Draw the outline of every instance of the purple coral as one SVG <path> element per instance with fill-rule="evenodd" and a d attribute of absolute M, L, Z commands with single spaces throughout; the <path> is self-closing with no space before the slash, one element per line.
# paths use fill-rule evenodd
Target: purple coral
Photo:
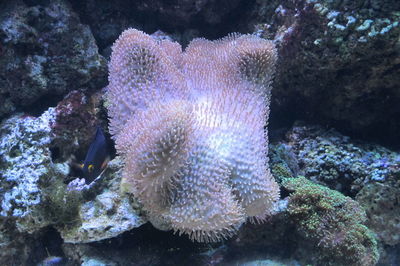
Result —
<path fill-rule="evenodd" d="M 274 72 L 277 55 L 274 43 L 251 35 L 234 35 L 215 41 L 200 39 L 193 40 L 183 53 L 179 44 L 166 40 L 158 41 L 138 30 L 131 29 L 124 31 L 114 45 L 110 66 L 108 100 L 108 107 L 110 118 L 110 129 L 116 142 L 117 151 L 124 157 L 125 165 L 121 187 L 123 191 L 133 193 L 142 203 L 153 225 L 187 234 L 193 241 L 215 241 L 233 234 L 246 219 L 261 220 L 271 213 L 274 204 L 279 197 L 278 186 L 269 172 L 267 156 L 267 138 L 265 128 L 269 112 L 270 83 Z"/>

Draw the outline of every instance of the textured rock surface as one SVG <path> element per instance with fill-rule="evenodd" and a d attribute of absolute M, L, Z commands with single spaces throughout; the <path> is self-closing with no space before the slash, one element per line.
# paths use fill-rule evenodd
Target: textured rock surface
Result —
<path fill-rule="evenodd" d="M 257 1 L 252 13 L 247 17 L 250 18 L 249 30 L 255 29 L 260 34 L 269 38 L 275 38 L 278 43 L 280 58 L 277 77 L 275 81 L 273 94 L 272 117 L 280 120 L 296 118 L 324 121 L 346 132 L 370 138 L 375 137 L 383 141 L 400 144 L 398 137 L 400 133 L 400 108 L 397 103 L 400 99 L 400 58 L 399 54 L 400 18 L 400 3 L 396 0 L 362 1 L 340 1 L 318 0 L 292 1 L 288 0 L 276 1 Z"/>
<path fill-rule="evenodd" d="M 6 120 L 1 124 L 0 133 L 1 137 L 0 142 L 0 152 L 1 204 L 0 216 L 16 219 L 16 225 L 20 231 L 33 232 L 51 223 L 45 216 L 42 199 L 43 193 L 42 189 L 52 180 L 63 178 L 68 172 L 68 164 L 53 164 L 51 159 L 50 142 L 51 123 L 54 123 L 55 115 L 54 108 L 51 108 L 41 116 L 37 118 L 18 115 Z"/>
<path fill-rule="evenodd" d="M 10 265 L 11 263 L 15 265 L 24 265 L 32 253 L 34 244 L 33 238 L 29 235 L 18 232 L 15 227 L 13 223 L 1 217 L 0 220 L 0 247 L 1 245 L 0 254 L 0 263 L 3 265 Z"/>
<path fill-rule="evenodd" d="M 70 8 L 68 3 L 62 0 L 57 0 L 46 4 L 29 6 L 22 1 L 6 1 L 0 4 L 0 102 L 5 103 L 0 106 L 0 118 L 18 108 L 24 108 L 38 102 L 45 97 L 49 101 L 54 97 L 59 97 L 74 89 L 83 87 L 96 88 L 103 85 L 106 78 L 106 63 L 103 57 L 98 54 L 97 46 L 89 27 L 82 24 L 76 14 Z M 43 102 L 44 107 L 49 107 L 49 102 Z"/>
<path fill-rule="evenodd" d="M 269 219 L 267 223 L 260 225 L 245 225 L 240 229 L 236 238 L 227 245 L 231 257 L 226 257 L 228 263 L 252 253 L 254 257 L 261 256 L 266 257 L 270 255 L 298 260 L 301 265 L 375 265 L 378 258 L 377 242 L 372 231 L 366 227 L 367 217 L 360 204 L 352 199 L 326 187 L 318 185 L 307 180 L 303 177 L 297 178 L 283 178 L 282 183 L 282 188 L 288 196 L 285 200 L 280 201 L 281 208 L 278 214 Z"/>
<path fill-rule="evenodd" d="M 155 12 L 161 20 L 167 22 L 171 26 L 179 26 L 183 24 L 190 24 L 197 21 L 201 21 L 203 23 L 214 24 L 221 23 L 222 19 L 239 5 L 240 0 L 225 0 L 221 1 L 215 0 L 175 0 L 168 2 L 157 0 L 145 1 L 137 1 L 138 10 L 145 11 Z"/>
<path fill-rule="evenodd" d="M 345 196 L 338 192 L 313 183 L 303 177 L 286 179 L 283 183 L 283 186 L 292 193 L 289 198 L 287 211 L 290 219 L 295 225 L 296 229 L 300 235 L 304 237 L 304 246 L 311 244 L 310 248 L 313 248 L 313 256 L 307 259 L 309 263 L 320 265 L 375 265 L 379 257 L 377 242 L 372 231 L 365 226 L 366 219 L 366 215 L 360 204 L 350 198 Z"/>
<path fill-rule="evenodd" d="M 64 244 L 63 249 L 65 253 L 71 260 L 75 264 L 80 265 L 92 261 L 97 261 L 101 263 L 110 263 L 106 265 L 130 265 L 133 263 L 136 265 L 204 265 L 203 260 L 208 256 L 200 254 L 209 249 L 207 247 L 193 244 L 189 239 L 175 236 L 170 232 L 163 232 L 158 230 L 148 224 L 133 230 L 113 239 L 98 242 L 95 244 Z"/>
<path fill-rule="evenodd" d="M 101 91 L 95 94 L 88 96 L 79 91 L 72 91 L 59 102 L 55 109 L 56 116 L 52 128 L 52 140 L 51 144 L 53 153 L 53 159 L 64 161 L 69 159 L 73 154 L 80 158 L 77 159 L 83 160 L 92 141 L 96 131 L 97 125 L 103 128 L 107 128 L 102 124 L 106 124 L 101 119 L 102 108 Z"/>
<path fill-rule="evenodd" d="M 365 208 L 368 220 L 367 225 L 376 232 L 379 239 L 383 241 L 383 243 L 390 245 L 395 245 L 400 243 L 400 187 L 399 174 L 382 183 L 375 183 L 366 185 L 356 196 L 357 201 Z"/>
<path fill-rule="evenodd" d="M 140 215 L 140 207 L 135 200 L 131 199 L 127 196 L 121 197 L 119 192 L 121 177 L 122 162 L 117 158 L 110 162 L 106 170 L 96 182 L 101 184 L 93 184 L 92 190 L 97 191 L 94 199 L 84 202 L 80 207 L 78 218 L 79 222 L 74 225 L 67 227 L 58 227 L 64 241 L 68 243 L 83 243 L 97 241 L 114 237 L 124 232 L 140 226 L 146 222 Z"/>
<path fill-rule="evenodd" d="M 247 4 L 253 1 L 235 0 L 230 1 L 200 0 L 175 0 L 166 2 L 157 0 L 148 1 L 126 0 L 116 0 L 112 2 L 105 0 L 88 0 L 83 2 L 78 0 L 70 0 L 75 11 L 79 14 L 82 21 L 90 26 L 98 44 L 102 54 L 108 58 L 111 52 L 110 48 L 113 43 L 118 37 L 122 31 L 128 28 L 134 28 L 142 30 L 150 34 L 160 30 L 168 33 L 174 40 L 178 41 L 185 47 L 194 37 L 205 37 L 211 39 L 221 38 L 229 33 L 237 31 L 246 15 L 244 11 L 252 8 L 252 6 Z M 250 34 L 251 30 L 246 32 Z"/>
<path fill-rule="evenodd" d="M 90 266 L 98 266 L 129 265 L 134 261 L 136 265 L 194 265 L 198 266 L 205 265 L 235 265 L 258 266 L 301 266 L 296 260 L 282 260 L 273 256 L 269 256 L 261 261 L 253 257 L 238 258 L 234 260 L 226 260 L 231 254 L 227 254 L 225 246 L 215 248 L 209 247 L 202 247 L 194 248 L 196 252 L 185 250 L 184 246 L 171 248 L 166 252 L 162 252 L 162 247 L 158 247 L 150 253 L 144 250 L 140 255 L 135 248 L 130 253 L 125 250 L 118 250 L 102 249 L 87 245 L 70 245 L 66 244 L 63 248 L 65 252 L 75 264 Z"/>
<path fill-rule="evenodd" d="M 37 118 L 21 115 L 17 115 L 3 121 L 0 126 L 0 179 L 1 191 L 0 195 L 1 205 L 0 219 L 3 223 L 0 240 L 5 251 L 0 260 L 14 259 L 14 255 L 18 253 L 22 255 L 17 259 L 22 261 L 31 255 L 31 239 L 25 233 L 33 234 L 40 233 L 45 226 L 53 226 L 58 230 L 67 242 L 90 242 L 112 237 L 139 226 L 145 222 L 139 215 L 139 207 L 133 199 L 119 197 L 120 171 L 121 167 L 118 160 L 112 161 L 102 177 L 89 186 L 83 184 L 79 187 L 63 184 L 68 179 L 69 167 L 67 162 L 54 163 L 52 159 L 52 140 L 54 136 L 53 126 L 56 122 L 57 112 L 55 108 L 51 108 Z M 26 245 L 21 243 L 26 239 Z M 135 210 L 132 206 L 136 206 Z"/>
<path fill-rule="evenodd" d="M 287 209 L 288 199 L 279 200 L 277 213 L 269 219 L 263 224 L 244 224 L 240 229 L 236 237 L 227 243 L 228 247 L 227 256 L 225 256 L 226 263 L 231 265 L 238 260 L 243 262 L 249 260 L 249 258 L 268 258 L 268 256 L 275 256 L 281 258 L 296 258 L 299 251 L 302 247 L 298 242 L 299 236 L 296 234 L 295 227 L 287 213 Z M 248 255 L 252 253 L 252 257 Z"/>
<path fill-rule="evenodd" d="M 118 0 L 111 2 L 107 0 L 88 0 L 83 2 L 79 0 L 70 0 L 71 3 L 75 11 L 79 14 L 81 21 L 89 25 L 99 47 L 103 54 L 109 55 L 111 51 L 110 47 L 120 34 L 124 30 L 131 27 L 138 28 L 150 25 L 155 32 L 155 28 L 154 22 L 150 21 L 145 25 L 141 25 L 135 20 L 140 18 L 135 9 L 137 3 L 123 0 Z"/>
<path fill-rule="evenodd" d="M 98 98 L 93 105 L 92 89 L 99 89 L 105 85 L 106 68 L 105 61 L 97 52 L 98 45 L 104 55 L 110 54 L 110 46 L 124 29 L 131 27 L 142 29 L 150 33 L 160 29 L 166 31 L 184 46 L 194 37 L 218 38 L 229 32 L 255 32 L 264 37 L 276 39 L 280 55 L 280 72 L 275 81 L 271 119 L 283 123 L 298 118 L 327 123 L 347 133 L 364 137 L 374 137 L 381 142 L 400 143 L 399 78 L 399 38 L 400 2 L 396 0 L 365 0 L 347 1 L 311 0 L 231 1 L 229 6 L 222 10 L 227 1 L 203 0 L 173 1 L 93 0 L 0 1 L 0 119 L 17 109 L 40 115 L 37 119 L 19 114 L 3 121 L 0 127 L 0 265 L 36 264 L 49 255 L 69 256 L 71 264 L 96 265 L 126 265 L 133 262 L 144 265 L 170 264 L 211 265 L 251 262 L 268 263 L 269 254 L 298 259 L 328 256 L 333 250 L 319 251 L 330 242 L 312 245 L 320 237 L 313 234 L 305 241 L 297 225 L 311 220 L 288 215 L 285 210 L 261 226 L 244 224 L 237 236 L 226 245 L 204 246 L 193 245 L 188 239 L 157 230 L 148 225 L 119 234 L 143 222 L 137 212 L 137 205 L 132 198 L 118 196 L 118 160 L 112 162 L 103 177 L 88 186 L 78 182 L 72 193 L 67 193 L 68 167 L 65 161 L 73 154 L 81 161 L 92 138 L 95 125 L 108 123 L 100 108 Z M 382 244 L 380 265 L 397 265 L 399 260 L 399 154 L 375 145 L 361 143 L 330 130 L 298 125 L 288 133 L 286 140 L 270 146 L 270 170 L 279 182 L 299 174 L 355 197 L 366 210 L 366 225 L 375 231 Z M 97 242 L 93 244 L 64 244 L 64 252 L 54 253 L 50 238 L 57 238 L 56 245 L 60 248 L 62 240 L 54 227 L 70 242 Z M 41 112 L 73 90 L 56 108 Z M 282 189 L 282 196 L 289 196 L 287 189 Z"/>
<path fill-rule="evenodd" d="M 286 135 L 286 145 L 290 145 L 297 158 L 300 168 L 299 173 L 314 181 L 319 182 L 348 195 L 355 195 L 366 183 L 376 181 L 383 181 L 392 175 L 399 174 L 400 154 L 375 144 L 370 144 L 363 142 L 359 142 L 343 135 L 334 130 L 329 130 L 316 126 L 311 126 L 298 123 Z"/>

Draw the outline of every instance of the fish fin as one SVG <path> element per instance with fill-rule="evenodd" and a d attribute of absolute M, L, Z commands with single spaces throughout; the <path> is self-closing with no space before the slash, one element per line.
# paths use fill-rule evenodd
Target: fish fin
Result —
<path fill-rule="evenodd" d="M 67 162 L 69 166 L 74 168 L 77 169 L 83 169 L 84 165 L 85 164 L 82 164 L 78 163 L 76 157 L 73 155 L 72 155 L 68 158 Z"/>
<path fill-rule="evenodd" d="M 79 170 L 83 170 L 84 166 L 84 164 L 81 164 L 76 162 L 70 161 L 69 164 L 69 166 L 75 169 Z"/>
<path fill-rule="evenodd" d="M 103 162 L 100 168 L 102 170 L 104 170 L 107 166 L 110 161 L 110 156 L 107 156 Z"/>

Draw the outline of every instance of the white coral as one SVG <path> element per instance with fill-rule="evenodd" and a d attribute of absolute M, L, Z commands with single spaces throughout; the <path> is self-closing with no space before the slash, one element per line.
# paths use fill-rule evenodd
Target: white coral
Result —
<path fill-rule="evenodd" d="M 124 157 L 125 163 L 122 185 L 123 190 L 135 194 L 141 201 L 153 225 L 167 224 L 176 231 L 187 234 L 193 239 L 199 241 L 214 241 L 230 235 L 249 217 L 253 220 L 261 220 L 272 211 L 273 205 L 279 197 L 278 187 L 268 170 L 266 124 L 269 113 L 270 84 L 277 55 L 273 43 L 251 35 L 233 35 L 217 41 L 194 39 L 183 53 L 179 44 L 168 41 L 158 41 L 140 31 L 129 29 L 123 33 L 114 45 L 110 66 L 108 101 L 111 120 L 110 129 L 115 139 L 118 152 Z"/>

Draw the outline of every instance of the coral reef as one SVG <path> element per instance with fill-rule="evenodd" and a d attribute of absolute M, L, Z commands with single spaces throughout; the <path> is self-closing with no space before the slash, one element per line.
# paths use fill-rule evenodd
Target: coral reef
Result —
<path fill-rule="evenodd" d="M 106 84 L 106 63 L 103 57 L 99 55 L 96 44 L 89 27 L 81 24 L 79 18 L 71 9 L 68 3 L 62 0 L 51 1 L 46 4 L 29 6 L 22 1 L 7 1 L 0 4 L 0 100 L 2 104 L 0 108 L 0 118 L 18 108 L 24 108 L 38 104 L 44 97 L 51 102 L 72 90 L 80 88 L 97 88 Z M 49 106 L 49 102 L 44 102 L 45 108 Z"/>
<path fill-rule="evenodd" d="M 4 239 L 14 231 L 14 235 L 23 237 L 23 233 L 36 233 L 46 226 L 52 226 L 56 228 L 67 242 L 90 242 L 112 237 L 139 226 L 145 222 L 139 215 L 139 208 L 133 199 L 119 197 L 121 174 L 118 158 L 111 162 L 109 167 L 99 182 L 90 186 L 73 187 L 74 182 L 68 185 L 63 182 L 69 179 L 69 167 L 67 162 L 54 163 L 52 159 L 53 138 L 55 135 L 54 126 L 57 120 L 57 108 L 51 108 L 37 118 L 17 115 L 3 121 L 0 127 L 0 152 L 1 208 L 0 217 L 7 227 L 2 232 Z M 4 243 L 5 247 L 19 241 L 17 237 L 10 244 Z"/>
<path fill-rule="evenodd" d="M 287 260 L 283 261 L 270 259 L 267 259 L 263 260 L 258 260 L 243 262 L 240 263 L 240 265 L 247 266 L 300 266 L 299 262 L 295 261 Z"/>
<path fill-rule="evenodd" d="M 336 191 L 314 183 L 302 177 L 294 178 L 281 177 L 282 195 L 286 195 L 285 199 L 279 201 L 279 211 L 265 223 L 260 225 L 247 224 L 241 227 L 236 237 L 228 245 L 231 255 L 225 258 L 225 262 L 231 262 L 252 254 L 255 258 L 273 256 L 295 259 L 302 265 L 375 265 L 379 257 L 377 241 L 368 217 L 360 204 L 356 201 Z M 270 162 L 272 169 L 275 163 Z M 387 258 L 382 258 L 387 262 Z"/>
<path fill-rule="evenodd" d="M 328 130 L 318 126 L 305 125 L 301 123 L 297 123 L 286 135 L 286 140 L 285 145 L 290 145 L 297 158 L 300 168 L 299 173 L 314 181 L 322 183 L 347 195 L 354 195 L 367 183 L 377 181 L 384 182 L 390 175 L 395 175 L 399 173 L 398 165 L 400 162 L 400 154 L 387 149 L 381 146 L 357 141 L 343 135 L 332 129 Z"/>
<path fill-rule="evenodd" d="M 153 225 L 169 228 L 189 235 L 191 239 L 199 241 L 214 241 L 230 235 L 248 218 L 262 220 L 270 213 L 278 196 L 278 187 L 267 169 L 267 142 L 264 128 L 269 111 L 268 106 L 270 91 L 269 84 L 274 71 L 276 52 L 273 43 L 250 35 L 235 35 L 213 42 L 202 39 L 193 40 L 182 54 L 179 44 L 165 40 L 158 41 L 140 31 L 131 29 L 124 32 L 114 45 L 110 66 L 108 101 L 110 119 L 110 132 L 114 135 L 117 151 L 124 156 L 125 166 L 122 189 L 132 193 L 140 199 Z"/>
<path fill-rule="evenodd" d="M 400 74 L 398 49 L 400 32 L 399 15 L 400 8 L 398 0 L 350 1 L 310 0 L 299 1 L 283 0 L 257 1 L 252 10 L 246 17 L 249 19 L 247 29 L 276 40 L 279 53 L 278 70 L 274 85 L 274 96 L 272 100 L 272 122 L 276 117 L 277 121 L 299 119 L 327 123 L 349 134 L 376 139 L 381 142 L 394 143 L 400 146 L 399 136 L 400 132 L 400 110 L 397 103 L 400 99 Z"/>
<path fill-rule="evenodd" d="M 52 126 L 55 122 L 56 113 L 55 108 L 51 108 L 38 118 L 17 115 L 4 121 L 1 125 L 0 133 L 1 137 L 0 165 L 1 191 L 1 210 L 0 215 L 6 220 L 12 220 L 16 227 L 21 232 L 34 233 L 49 225 L 69 224 L 77 218 L 79 205 L 82 200 L 81 195 L 74 192 L 67 191 L 67 186 L 63 183 L 69 172 L 68 162 L 56 163 L 52 162 L 51 147 Z"/>
<path fill-rule="evenodd" d="M 351 1 L 311 0 L 294 1 L 290 0 L 252 1 L 239 1 L 236 8 L 232 5 L 224 9 L 218 8 L 217 20 L 223 19 L 221 23 L 206 22 L 209 15 L 213 16 L 215 6 L 224 5 L 225 1 L 172 1 L 174 4 L 157 1 L 140 1 L 134 4 L 129 0 L 118 0 L 114 5 L 106 1 L 87 1 L 83 4 L 75 0 L 73 6 L 91 27 L 98 42 L 108 51 L 112 42 L 124 28 L 133 27 L 149 32 L 160 30 L 166 31 L 177 40 L 185 44 L 190 35 L 196 37 L 218 38 L 229 32 L 254 32 L 269 39 L 275 39 L 280 54 L 273 98 L 271 120 L 280 122 L 288 120 L 300 119 L 326 123 L 351 135 L 374 138 L 378 141 L 400 143 L 398 138 L 400 125 L 399 115 L 400 111 L 396 103 L 400 97 L 398 88 L 399 76 L 398 38 L 400 33 L 399 20 L 399 5 L 397 0 Z M 188 18 L 196 23 L 180 23 L 182 16 Z M 172 25 L 178 22 L 182 27 Z M 386 130 L 374 130 L 379 127 Z"/>
<path fill-rule="evenodd" d="M 366 0 L 344 1 L 320 0 L 256 0 L 252 1 L 178 0 L 169 1 L 103 0 L 16 0 L 0 2 L 0 265 L 46 265 L 58 263 L 69 265 L 194 265 L 268 265 L 273 263 L 331 265 L 398 265 L 400 250 L 400 154 L 394 150 L 400 146 L 399 70 L 400 2 L 396 0 Z M 103 104 L 114 110 L 111 129 L 121 155 L 112 160 L 104 172 L 90 183 L 78 177 L 80 171 L 70 166 L 82 162 L 98 125 L 109 137 L 107 111 Z M 151 38 L 142 33 L 137 50 L 120 40 L 120 48 L 123 68 L 111 64 L 122 83 L 121 98 L 107 94 L 108 102 L 102 102 L 108 75 L 106 60 L 111 54 L 111 46 L 123 30 L 131 27 L 154 33 Z M 144 224 L 148 219 L 159 229 L 173 229 L 201 241 L 220 239 L 235 233 L 235 238 L 206 245 Z M 199 36 L 215 40 L 230 32 L 250 33 L 273 42 L 238 34 L 213 42 L 203 39 L 191 40 Z M 277 67 L 271 99 L 269 83 L 275 59 Z M 258 59 L 267 43 L 273 51 L 270 58 Z M 268 120 L 269 147 L 267 139 L 263 128 Z M 278 202 L 277 186 L 271 174 L 280 186 L 281 198 Z M 262 224 L 243 222 L 247 219 L 253 222 L 264 217 Z M 131 58 L 121 54 L 132 48 Z M 364 142 L 369 139 L 386 146 Z M 373 230 L 379 243 L 379 261 L 376 241 Z M 264 74 L 268 80 L 256 82 Z M 253 66 L 254 62 L 264 64 L 259 68 Z M 300 119 L 308 124 L 292 122 Z"/>
<path fill-rule="evenodd" d="M 12 217 L 16 220 L 16 224 L 20 231 L 32 232 L 41 228 L 49 224 L 44 215 L 42 205 L 42 189 L 53 180 L 60 179 L 68 173 L 68 165 L 64 163 L 57 164 L 53 164 L 51 160 L 50 144 L 51 140 L 50 135 L 51 129 L 51 125 L 54 121 L 55 115 L 54 108 L 51 108 L 41 116 L 37 118 L 18 115 L 4 121 L 1 125 L 0 133 L 1 137 L 0 148 L 0 154 L 1 202 L 1 210 L 0 215 L 4 217 Z"/>
<path fill-rule="evenodd" d="M 121 179 L 122 163 L 118 157 L 110 162 L 107 168 L 98 181 L 100 187 L 96 188 L 96 183 L 89 193 L 96 195 L 94 199 L 82 201 L 76 219 L 78 222 L 69 226 L 59 226 L 57 227 L 60 232 L 63 239 L 66 243 L 85 243 L 97 241 L 114 237 L 133 228 L 139 227 L 147 221 L 140 215 L 140 207 L 137 201 L 126 196 L 121 197 L 119 191 L 120 183 Z M 71 186 L 68 187 L 73 191 L 78 189 Z M 82 189 L 88 187 L 83 184 Z"/>
<path fill-rule="evenodd" d="M 315 263 L 326 265 L 375 265 L 378 260 L 379 256 L 376 239 L 372 231 L 365 226 L 366 218 L 365 212 L 357 202 L 348 197 L 346 197 L 338 192 L 313 183 L 303 177 L 297 178 L 290 178 L 284 181 L 283 186 L 293 193 L 289 196 L 288 211 L 290 219 L 294 222 L 298 232 L 305 238 L 305 241 L 310 242 L 318 252 L 314 257 Z"/>

